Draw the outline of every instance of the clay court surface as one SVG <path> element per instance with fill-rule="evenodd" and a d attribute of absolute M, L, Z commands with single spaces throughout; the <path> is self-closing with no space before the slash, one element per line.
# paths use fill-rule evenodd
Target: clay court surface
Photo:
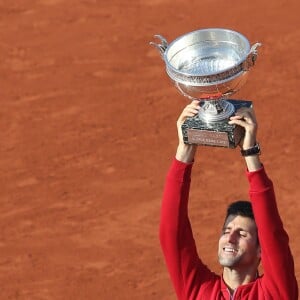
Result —
<path fill-rule="evenodd" d="M 175 125 L 178 115 L 188 102 L 175 88 L 166 76 L 164 64 L 155 48 L 148 46 L 154 34 L 161 34 L 171 41 L 180 35 L 200 28 L 217 27 L 234 29 L 246 35 L 252 44 L 258 41 L 262 42 L 256 66 L 252 69 L 247 84 L 233 97 L 253 100 L 260 127 L 259 138 L 262 148 L 262 159 L 275 185 L 279 209 L 290 238 L 290 245 L 294 255 L 297 278 L 300 279 L 300 254 L 299 127 L 300 31 L 299 16 L 300 2 L 296 0 L 213 1 L 149 0 L 142 1 L 98 0 L 17 0 L 0 2 L 0 124 L 1 128 L 0 171 L 0 299 L 52 300 L 133 300 L 170 300 L 176 298 L 164 264 L 158 240 L 159 211 L 165 175 L 175 152 L 177 142 Z M 216 257 L 218 235 L 227 204 L 233 200 L 248 197 L 243 161 L 237 149 L 202 147 L 198 150 L 191 192 L 190 215 L 199 252 L 203 260 L 216 272 L 220 272 Z"/>

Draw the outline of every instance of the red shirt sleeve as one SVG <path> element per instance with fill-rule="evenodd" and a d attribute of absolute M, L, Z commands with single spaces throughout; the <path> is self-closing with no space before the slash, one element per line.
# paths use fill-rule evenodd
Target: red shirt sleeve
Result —
<path fill-rule="evenodd" d="M 172 164 L 167 176 L 163 197 L 161 210 L 160 233 L 160 240 L 166 263 L 172 281 L 179 299 L 195 299 L 195 295 L 197 295 L 201 286 L 204 281 L 213 283 L 216 275 L 209 270 L 201 261 L 198 256 L 196 247 L 188 215 L 188 201 L 191 176 L 192 164 L 185 164 L 175 159 Z"/>
<path fill-rule="evenodd" d="M 294 262 L 289 246 L 289 239 L 287 234 L 283 227 L 282 221 L 280 217 L 276 203 L 273 185 L 271 181 L 266 174 L 264 167 L 254 172 L 247 172 L 250 188 L 249 193 L 253 208 L 256 223 L 258 230 L 258 235 L 261 248 L 261 256 L 264 273 L 262 280 L 262 284 L 267 294 L 274 290 L 274 299 L 280 295 L 280 300 L 294 300 L 298 299 L 298 291 L 297 282 L 295 277 Z"/>

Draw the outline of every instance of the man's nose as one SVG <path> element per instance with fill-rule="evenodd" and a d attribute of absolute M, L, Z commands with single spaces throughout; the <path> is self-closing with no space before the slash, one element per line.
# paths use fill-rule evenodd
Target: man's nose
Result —
<path fill-rule="evenodd" d="M 236 243 L 237 239 L 237 235 L 236 232 L 233 231 L 229 233 L 228 236 L 228 242 L 232 243 Z"/>

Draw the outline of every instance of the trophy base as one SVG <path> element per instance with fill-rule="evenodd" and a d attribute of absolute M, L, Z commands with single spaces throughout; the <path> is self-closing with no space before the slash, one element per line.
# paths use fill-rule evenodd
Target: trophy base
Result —
<path fill-rule="evenodd" d="M 241 139 L 244 135 L 244 130 L 241 126 L 233 125 L 228 124 L 228 119 L 226 119 L 214 122 L 206 122 L 200 119 L 198 115 L 187 119 L 186 119 L 182 126 L 183 139 L 185 144 L 190 144 L 211 146 L 231 148 L 235 148 L 239 143 Z M 242 100 L 237 100 L 227 99 L 227 101 L 233 104 L 236 112 L 239 108 L 246 107 L 252 107 L 252 101 Z"/>

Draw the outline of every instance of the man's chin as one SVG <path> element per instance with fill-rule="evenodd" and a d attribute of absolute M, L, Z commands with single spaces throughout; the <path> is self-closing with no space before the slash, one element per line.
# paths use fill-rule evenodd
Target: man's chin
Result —
<path fill-rule="evenodd" d="M 237 264 L 237 260 L 231 259 L 229 259 L 219 258 L 219 262 L 222 267 L 227 267 L 231 268 L 235 266 Z"/>

